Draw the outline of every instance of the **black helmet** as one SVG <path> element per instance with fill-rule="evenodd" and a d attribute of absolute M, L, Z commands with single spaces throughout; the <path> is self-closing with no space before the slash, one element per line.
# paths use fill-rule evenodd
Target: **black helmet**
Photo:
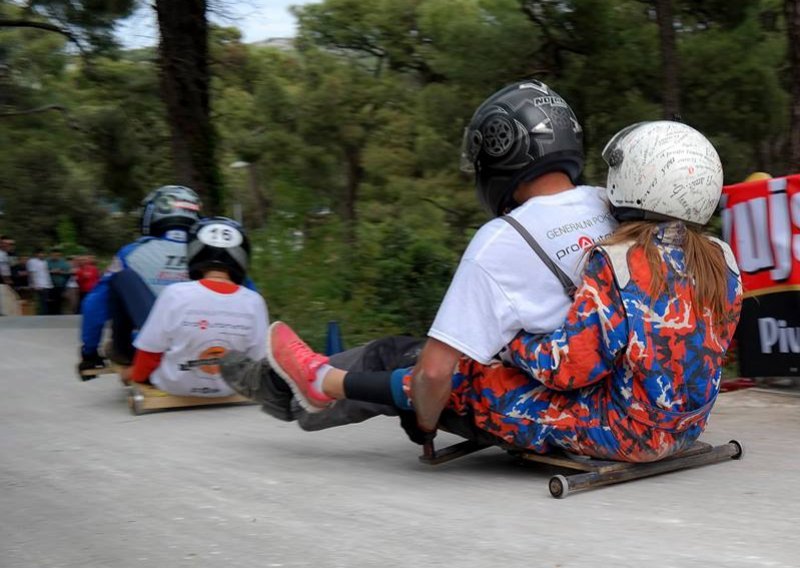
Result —
<path fill-rule="evenodd" d="M 202 278 L 203 271 L 217 267 L 226 270 L 235 283 L 242 284 L 247 270 L 250 251 L 249 241 L 242 227 L 234 220 L 224 217 L 210 217 L 196 222 L 189 230 L 187 249 L 187 261 L 190 279 L 195 280 Z"/>
<path fill-rule="evenodd" d="M 563 171 L 575 183 L 583 167 L 582 129 L 569 105 L 545 84 L 536 80 L 527 80 L 507 86 L 491 96 L 477 109 L 465 131 L 462 149 L 461 171 L 475 173 L 478 196 L 481 204 L 497 217 L 510 206 L 514 189 L 521 183 L 554 171 Z"/>
<path fill-rule="evenodd" d="M 149 236 L 161 236 L 169 230 L 177 229 L 187 231 L 199 218 L 199 212 L 201 205 L 198 195 L 188 187 L 176 185 L 167 185 L 152 191 L 142 202 L 142 213 L 140 227 L 142 235 Z"/>

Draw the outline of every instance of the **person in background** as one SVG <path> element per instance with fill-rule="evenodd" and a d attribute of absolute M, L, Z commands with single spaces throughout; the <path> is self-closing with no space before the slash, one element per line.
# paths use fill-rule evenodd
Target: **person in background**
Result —
<path fill-rule="evenodd" d="M 77 270 L 79 257 L 75 256 L 68 256 L 66 260 L 70 265 L 70 274 L 65 286 L 64 295 L 64 299 L 66 303 L 66 313 L 71 314 L 77 314 L 79 310 L 79 293 L 78 286 L 75 274 Z"/>
<path fill-rule="evenodd" d="M 76 313 L 80 313 L 82 304 L 85 298 L 94 288 L 100 280 L 100 274 L 93 255 L 83 255 L 78 258 L 75 276 L 78 287 L 79 297 L 78 305 Z"/>
<path fill-rule="evenodd" d="M 26 267 L 30 286 L 33 291 L 37 301 L 37 311 L 38 315 L 46 315 L 50 313 L 50 305 L 51 291 L 53 287 L 48 264 L 45 258 L 45 252 L 42 248 L 35 250 L 35 255 L 28 260 Z"/>
<path fill-rule="evenodd" d="M 11 256 L 9 253 L 9 246 L 10 238 L 3 234 L 0 238 L 0 287 L 5 285 L 10 286 L 12 285 L 11 271 L 12 261 Z M 7 306 L 4 310 L 2 296 L 0 296 L 0 315 L 7 313 Z"/>
<path fill-rule="evenodd" d="M 32 300 L 32 296 L 28 278 L 27 263 L 30 257 L 24 256 L 19 256 L 11 268 L 12 282 L 12 286 L 20 298 L 24 306 L 28 306 Z M 23 313 L 29 313 L 27 308 L 23 308 Z"/>
<path fill-rule="evenodd" d="M 69 262 L 63 258 L 61 248 L 54 247 L 47 262 L 52 284 L 50 302 L 50 314 L 59 316 L 62 312 L 66 287 L 68 281 L 71 275 L 72 268 Z"/>
<path fill-rule="evenodd" d="M 12 285 L 11 274 L 12 257 L 11 250 L 11 239 L 6 235 L 2 235 L 0 238 L 0 284 Z"/>
<path fill-rule="evenodd" d="M 27 267 L 26 265 L 29 257 L 25 256 L 19 256 L 11 267 L 11 272 L 12 286 L 18 294 L 22 297 L 28 292 L 29 286 Z"/>

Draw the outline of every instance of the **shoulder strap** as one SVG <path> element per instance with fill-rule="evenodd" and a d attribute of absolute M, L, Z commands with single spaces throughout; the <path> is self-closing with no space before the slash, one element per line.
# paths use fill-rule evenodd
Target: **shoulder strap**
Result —
<path fill-rule="evenodd" d="M 599 245 L 597 248 L 605 253 L 606 257 L 610 263 L 616 282 L 620 289 L 625 288 L 629 283 L 631 279 L 630 268 L 628 262 L 628 253 L 633 244 L 633 241 L 620 243 L 613 245 Z"/>
<path fill-rule="evenodd" d="M 726 242 L 719 239 L 711 236 L 707 236 L 708 239 L 718 245 L 722 250 L 728 267 L 734 274 L 739 275 L 740 271 L 734 254 L 730 246 Z"/>
<path fill-rule="evenodd" d="M 520 234 L 542 261 L 549 270 L 554 274 L 561 284 L 565 292 L 570 298 L 574 298 L 577 287 L 571 278 L 551 259 L 534 238 L 516 219 L 508 215 L 505 215 L 500 218 L 507 222 Z"/>

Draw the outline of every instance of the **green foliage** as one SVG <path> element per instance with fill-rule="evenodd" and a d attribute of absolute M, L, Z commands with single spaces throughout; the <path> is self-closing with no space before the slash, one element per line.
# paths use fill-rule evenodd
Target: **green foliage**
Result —
<path fill-rule="evenodd" d="M 243 44 L 236 28 L 212 28 L 210 39 L 213 123 L 218 134 L 218 164 L 230 202 L 241 201 L 254 246 L 252 275 L 267 299 L 273 319 L 286 319 L 322 348 L 327 320 L 338 319 L 349 345 L 386 333 L 425 334 L 466 243 L 485 217 L 478 207 L 471 180 L 457 169 L 462 131 L 479 102 L 502 85 L 531 76 L 547 81 L 570 102 L 584 126 L 587 158 L 585 181 L 603 184 L 605 168 L 599 152 L 612 133 L 633 122 L 662 116 L 661 54 L 652 1 L 642 0 L 326 0 L 294 8 L 300 24 L 295 50 Z M 88 66 L 63 35 L 19 28 L 0 31 L 0 230 L 12 233 L 23 248 L 69 241 L 107 255 L 134 234 L 136 204 L 151 188 L 172 181 L 170 135 L 160 97 L 154 50 L 96 51 Z M 711 136 L 724 161 L 727 182 L 736 182 L 755 169 L 786 175 L 785 143 L 788 131 L 786 38 L 780 0 L 674 2 L 683 120 Z M 97 8 L 96 20 L 70 19 L 85 45 L 100 45 L 114 15 L 125 13 L 129 2 L 41 2 L 32 16 L 52 22 L 56 10 Z M 20 7 L 0 1 L 0 17 L 21 17 Z M 21 114 L 7 113 L 49 105 L 63 109 Z"/>
<path fill-rule="evenodd" d="M 62 216 L 59 220 L 56 230 L 59 245 L 70 245 L 74 246 L 77 242 L 77 232 L 74 224 L 69 217 Z"/>

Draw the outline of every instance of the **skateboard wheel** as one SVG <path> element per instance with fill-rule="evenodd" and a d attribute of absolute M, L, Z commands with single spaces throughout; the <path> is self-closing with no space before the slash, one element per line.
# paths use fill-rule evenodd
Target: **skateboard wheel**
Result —
<path fill-rule="evenodd" d="M 737 453 L 730 457 L 735 460 L 739 460 L 743 459 L 744 455 L 744 447 L 739 441 L 735 440 L 730 440 L 729 443 L 734 445 L 737 451 Z"/>
<path fill-rule="evenodd" d="M 141 403 L 144 397 L 138 393 L 133 393 L 129 395 L 129 407 L 133 415 L 139 415 L 141 412 Z"/>
<path fill-rule="evenodd" d="M 569 483 L 566 477 L 562 475 L 555 475 L 549 479 L 549 490 L 552 496 L 553 497 L 559 499 L 566 497 L 569 492 Z"/>

